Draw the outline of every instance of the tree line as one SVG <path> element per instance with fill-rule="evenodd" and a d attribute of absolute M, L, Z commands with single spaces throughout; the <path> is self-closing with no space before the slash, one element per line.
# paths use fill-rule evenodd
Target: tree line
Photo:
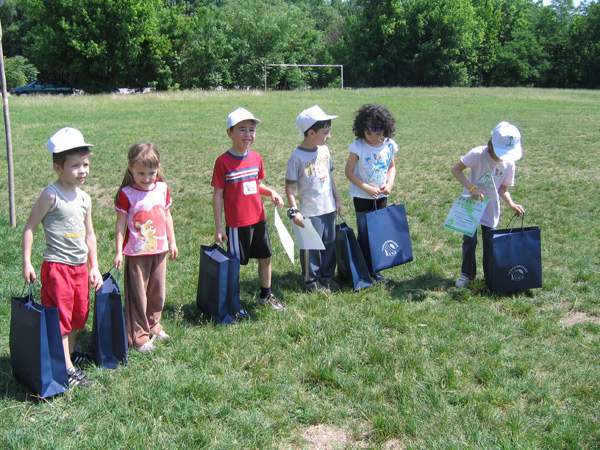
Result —
<path fill-rule="evenodd" d="M 139 88 L 151 86 L 161 90 L 226 87 L 263 87 L 267 64 L 342 64 L 344 68 L 344 85 L 350 87 L 409 86 L 527 86 L 573 88 L 598 88 L 600 68 L 600 3 L 588 0 L 576 8 L 571 0 L 554 0 L 547 6 L 533 0 L 118 0 L 5 0 L 0 12 L 8 88 L 24 84 L 36 77 L 54 81 L 59 80 L 89 92 L 106 92 L 121 87 Z M 268 67 L 268 88 L 283 89 L 335 87 L 341 85 L 340 72 L 338 68 Z"/>

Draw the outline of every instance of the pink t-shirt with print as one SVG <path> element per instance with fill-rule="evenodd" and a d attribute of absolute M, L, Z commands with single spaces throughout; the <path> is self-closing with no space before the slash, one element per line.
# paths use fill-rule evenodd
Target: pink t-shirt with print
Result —
<path fill-rule="evenodd" d="M 140 190 L 128 185 L 120 190 L 115 210 L 127 214 L 127 227 L 123 250 L 124 255 L 129 256 L 150 255 L 164 253 L 168 251 L 166 211 L 172 205 L 168 187 L 163 181 L 157 181 L 151 190 Z"/>
<path fill-rule="evenodd" d="M 487 145 L 474 148 L 467 154 L 460 159 L 464 165 L 470 168 L 470 173 L 468 178 L 470 183 L 484 190 L 485 194 L 490 196 L 490 200 L 480 223 L 483 225 L 494 228 L 498 226 L 501 213 L 501 206 L 500 197 L 498 191 L 501 185 L 510 186 L 514 186 L 515 182 L 515 163 L 511 161 L 497 161 L 493 159 L 487 150 Z M 468 193 L 468 189 L 465 188 L 464 193 Z"/>

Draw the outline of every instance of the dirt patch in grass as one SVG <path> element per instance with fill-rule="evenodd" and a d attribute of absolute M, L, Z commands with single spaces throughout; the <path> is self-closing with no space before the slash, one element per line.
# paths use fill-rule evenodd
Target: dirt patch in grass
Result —
<path fill-rule="evenodd" d="M 369 448 L 368 435 L 362 436 L 361 440 L 355 440 L 350 432 L 343 428 L 329 426 L 321 424 L 307 429 L 302 434 L 300 438 L 309 445 L 304 444 L 299 448 L 314 450 L 331 450 L 346 449 L 350 448 L 354 449 Z M 389 450 L 405 450 L 404 445 L 398 440 L 394 439 L 387 442 L 382 446 L 382 449 Z"/>
<path fill-rule="evenodd" d="M 583 312 L 577 311 L 570 311 L 567 315 L 560 320 L 560 324 L 568 327 L 583 323 L 589 323 L 600 324 L 600 318 L 593 316 L 591 316 Z"/>
<path fill-rule="evenodd" d="M 358 442 L 354 440 L 349 432 L 343 428 L 333 427 L 325 425 L 317 425 L 306 430 L 302 435 L 303 439 L 310 444 L 309 448 L 315 450 L 331 450 L 347 448 L 365 448 L 368 446 L 363 442 Z"/>

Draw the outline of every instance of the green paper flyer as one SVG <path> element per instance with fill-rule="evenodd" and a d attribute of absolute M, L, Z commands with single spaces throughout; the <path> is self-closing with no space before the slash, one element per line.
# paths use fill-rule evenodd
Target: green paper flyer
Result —
<path fill-rule="evenodd" d="M 485 195 L 483 201 L 475 200 L 469 196 L 467 197 L 460 195 L 455 201 L 444 224 L 444 227 L 472 237 L 474 234 L 479 224 L 490 199 L 489 195 Z"/>

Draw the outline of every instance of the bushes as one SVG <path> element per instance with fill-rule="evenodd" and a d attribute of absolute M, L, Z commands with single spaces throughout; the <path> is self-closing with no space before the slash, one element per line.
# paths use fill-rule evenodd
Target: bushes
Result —
<path fill-rule="evenodd" d="M 39 72 L 37 68 L 28 62 L 28 60 L 22 56 L 17 56 L 10 58 L 5 58 L 4 64 L 5 66 L 5 71 L 7 90 L 20 86 L 23 86 L 36 79 Z"/>

